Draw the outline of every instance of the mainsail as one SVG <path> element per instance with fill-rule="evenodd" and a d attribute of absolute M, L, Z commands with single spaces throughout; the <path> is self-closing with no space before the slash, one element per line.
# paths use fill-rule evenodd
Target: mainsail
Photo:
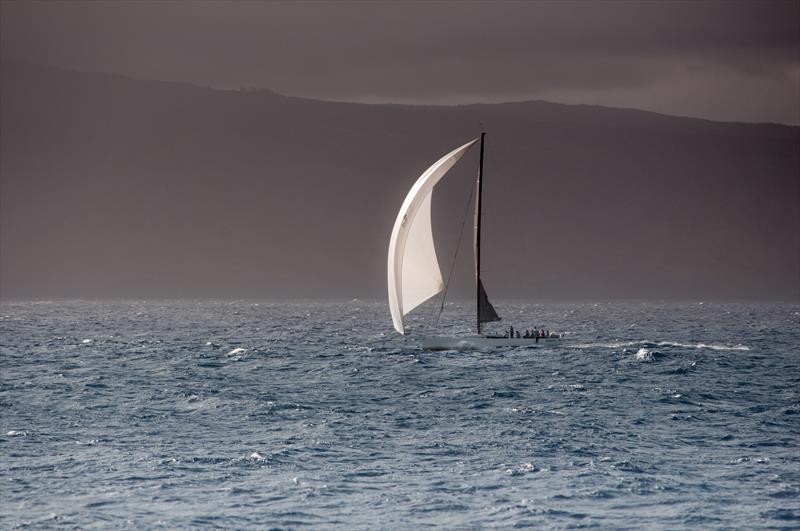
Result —
<path fill-rule="evenodd" d="M 437 183 L 468 149 L 481 139 L 475 139 L 454 150 L 443 157 L 427 169 L 417 180 L 406 197 L 399 211 L 391 236 L 388 257 L 388 290 L 389 304 L 395 329 L 402 334 L 404 330 L 403 316 L 428 299 L 441 291 L 444 287 L 434 245 L 431 223 L 431 197 L 433 188 Z"/>

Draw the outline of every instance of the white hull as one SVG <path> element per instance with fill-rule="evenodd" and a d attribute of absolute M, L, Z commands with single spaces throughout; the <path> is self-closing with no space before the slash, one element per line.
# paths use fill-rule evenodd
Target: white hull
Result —
<path fill-rule="evenodd" d="M 562 342 L 562 338 L 517 338 L 474 336 L 465 336 L 463 337 L 433 337 L 423 338 L 421 342 L 421 347 L 426 350 L 438 351 L 447 350 L 475 350 L 505 347 L 525 347 L 554 346 L 558 345 Z"/>

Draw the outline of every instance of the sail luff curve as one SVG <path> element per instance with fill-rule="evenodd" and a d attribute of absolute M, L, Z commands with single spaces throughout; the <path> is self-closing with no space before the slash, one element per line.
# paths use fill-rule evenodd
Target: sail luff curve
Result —
<path fill-rule="evenodd" d="M 397 216 L 391 236 L 388 257 L 388 297 L 393 323 L 396 330 L 403 335 L 404 331 L 403 316 L 420 304 L 441 291 L 444 287 L 434 244 L 431 223 L 431 195 L 435 185 L 472 145 L 481 139 L 475 139 L 455 149 L 430 166 L 417 180 L 407 195 Z"/>

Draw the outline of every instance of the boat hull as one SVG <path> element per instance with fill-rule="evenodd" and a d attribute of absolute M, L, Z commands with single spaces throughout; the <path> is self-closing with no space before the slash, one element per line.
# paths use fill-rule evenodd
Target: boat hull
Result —
<path fill-rule="evenodd" d="M 477 350 L 499 348 L 554 346 L 558 345 L 562 342 L 562 338 L 517 338 L 474 336 L 466 336 L 464 337 L 429 337 L 421 339 L 421 347 L 426 350 L 436 351 L 453 350 Z"/>

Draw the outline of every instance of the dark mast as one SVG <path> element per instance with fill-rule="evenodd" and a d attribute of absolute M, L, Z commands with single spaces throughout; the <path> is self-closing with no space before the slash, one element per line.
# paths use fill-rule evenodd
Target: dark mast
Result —
<path fill-rule="evenodd" d="M 480 274 L 481 258 L 480 252 L 481 246 L 481 208 L 482 186 L 482 179 L 484 159 L 484 142 L 485 132 L 481 131 L 481 137 L 479 167 L 477 182 L 476 208 L 475 215 L 475 259 L 476 277 L 475 281 L 476 287 L 476 316 L 477 334 L 481 335 L 481 304 L 482 286 Z"/>
<path fill-rule="evenodd" d="M 477 333 L 480 334 L 483 323 L 495 321 L 499 321 L 500 318 L 489 300 L 482 282 L 481 275 L 481 257 L 480 253 L 481 223 L 482 180 L 484 156 L 484 139 L 485 133 L 481 132 L 481 139 L 480 162 L 477 183 L 475 214 L 474 248 L 475 266 L 476 292 L 476 317 Z"/>

